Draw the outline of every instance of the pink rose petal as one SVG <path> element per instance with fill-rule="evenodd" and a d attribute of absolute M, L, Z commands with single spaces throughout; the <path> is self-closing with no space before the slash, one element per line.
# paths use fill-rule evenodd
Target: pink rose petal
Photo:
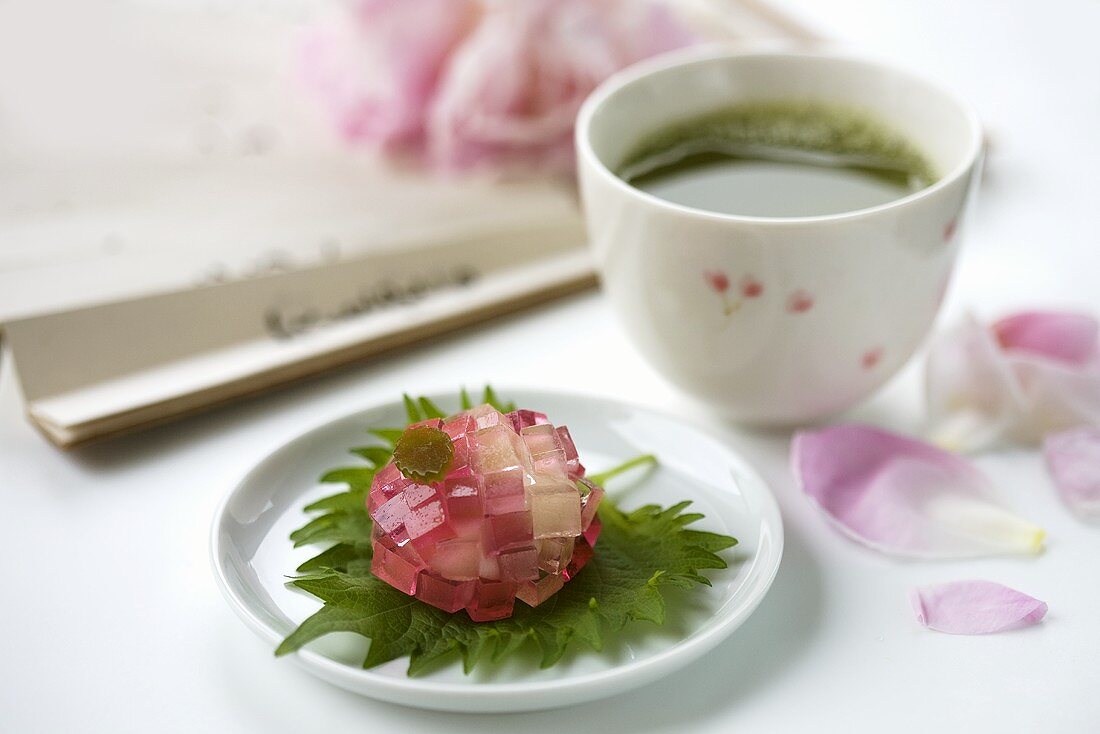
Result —
<path fill-rule="evenodd" d="M 928 628 L 946 633 L 968 635 L 994 633 L 1037 624 L 1045 617 L 1048 607 L 1046 603 L 1000 584 L 983 580 L 965 580 L 915 588 L 910 593 L 910 599 L 919 623 Z"/>
<path fill-rule="evenodd" d="M 1074 313 L 1050 312 L 1023 312 L 1002 319 L 993 324 L 992 329 L 1003 349 L 1009 352 L 1020 351 L 1074 365 L 1084 365 L 1095 358 L 1100 327 L 1093 316 Z"/>
<path fill-rule="evenodd" d="M 495 4 L 477 29 L 453 56 L 430 114 L 428 125 L 431 158 L 442 168 L 467 168 L 483 164 L 498 165 L 517 161 L 557 171 L 569 171 L 573 163 L 572 130 L 577 112 L 587 94 L 614 72 L 638 60 L 691 43 L 695 40 L 664 6 L 647 0 L 525 0 Z"/>
<path fill-rule="evenodd" d="M 926 372 L 927 396 L 933 442 L 954 450 L 974 450 L 1007 440 L 1036 444 L 1045 434 L 1079 425 L 1100 425 L 1100 359 L 1097 355 L 1094 320 L 1071 314 L 1027 313 L 1005 318 L 989 329 L 970 317 L 937 338 L 930 349 Z"/>
<path fill-rule="evenodd" d="M 1100 428 L 1085 426 L 1047 436 L 1043 448 L 1048 468 L 1058 490 L 1066 504 L 1080 514 L 1087 517 L 1100 518 Z"/>
<path fill-rule="evenodd" d="M 452 53 L 473 28 L 481 12 L 481 4 L 473 0 L 359 0 L 351 5 L 352 13 L 340 23 L 319 26 L 307 32 L 301 51 L 301 75 L 328 108 L 341 134 L 348 141 L 389 150 L 397 146 L 414 147 L 423 143 L 425 117 L 444 69 Z"/>
<path fill-rule="evenodd" d="M 865 425 L 836 425 L 816 431 L 797 432 L 792 443 L 792 466 L 803 490 L 843 533 L 877 550 L 902 556 L 952 558 L 1012 553 L 1034 553 L 1041 549 L 1044 531 L 1009 512 L 991 499 L 992 489 L 987 478 L 962 458 L 924 443 Z"/>

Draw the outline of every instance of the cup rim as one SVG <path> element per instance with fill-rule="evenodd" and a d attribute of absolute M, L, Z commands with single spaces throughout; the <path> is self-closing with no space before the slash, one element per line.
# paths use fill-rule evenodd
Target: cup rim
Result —
<path fill-rule="evenodd" d="M 634 64 L 610 76 L 588 95 L 579 111 L 575 125 L 574 142 L 580 165 L 586 164 L 614 187 L 650 205 L 676 213 L 715 221 L 775 225 L 800 224 L 855 220 L 906 206 L 934 195 L 966 175 L 975 165 L 983 150 L 984 134 L 978 115 L 968 101 L 953 90 L 900 67 L 873 59 L 845 53 L 806 51 L 766 52 L 743 51 L 724 45 L 706 44 L 663 54 Z M 615 174 L 592 149 L 589 133 L 593 117 L 612 95 L 629 84 L 661 71 L 708 61 L 719 61 L 736 58 L 779 59 L 795 58 L 840 60 L 879 69 L 899 77 L 907 78 L 925 86 L 942 95 L 957 107 L 966 120 L 969 133 L 969 146 L 961 161 L 933 184 L 918 191 L 876 206 L 829 214 L 789 217 L 768 217 L 722 213 L 675 203 L 644 191 L 630 184 Z"/>

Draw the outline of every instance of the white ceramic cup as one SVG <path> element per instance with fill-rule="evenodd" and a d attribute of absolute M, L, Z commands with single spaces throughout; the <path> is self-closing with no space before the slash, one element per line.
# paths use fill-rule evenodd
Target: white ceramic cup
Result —
<path fill-rule="evenodd" d="M 712 48 L 658 57 L 612 76 L 589 97 L 578 116 L 576 132 L 579 178 L 589 237 L 607 295 L 636 347 L 671 381 L 730 416 L 752 422 L 787 424 L 815 420 L 849 407 L 875 390 L 909 359 L 928 332 L 945 293 L 957 253 L 960 218 L 978 176 L 983 145 L 981 126 L 970 107 L 952 94 L 910 74 L 874 62 L 834 56 L 798 54 L 738 54 Z M 921 149 L 942 176 L 932 186 L 886 204 L 851 212 L 821 216 L 774 218 L 722 214 L 671 203 L 629 185 L 613 172 L 643 136 L 678 120 L 747 100 L 814 100 L 867 109 Z"/>

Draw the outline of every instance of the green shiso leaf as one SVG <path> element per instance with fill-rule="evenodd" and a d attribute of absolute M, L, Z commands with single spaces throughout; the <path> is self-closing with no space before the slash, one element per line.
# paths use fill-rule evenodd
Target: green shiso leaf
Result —
<path fill-rule="evenodd" d="M 372 464 L 373 469 L 377 469 L 383 467 L 392 457 L 392 447 L 399 436 L 399 434 L 389 446 L 367 446 L 352 448 L 350 452 L 365 459 Z"/>
<path fill-rule="evenodd" d="M 655 467 L 658 463 L 655 455 L 651 454 L 647 454 L 636 457 L 606 471 L 588 476 L 588 480 L 594 484 L 601 486 L 605 485 L 607 481 L 634 468 L 642 466 Z"/>
<path fill-rule="evenodd" d="M 377 437 L 384 441 L 391 450 L 404 431 L 403 427 L 395 429 L 369 429 L 368 433 Z"/>
<path fill-rule="evenodd" d="M 446 414 L 428 398 L 423 396 L 418 399 L 418 401 L 421 411 L 425 418 L 445 418 Z"/>
<path fill-rule="evenodd" d="M 502 401 L 497 395 L 491 385 L 485 385 L 483 392 L 482 403 L 487 403 L 499 411 L 505 413 L 513 411 L 516 409 L 515 403 Z"/>
<path fill-rule="evenodd" d="M 418 405 L 408 394 L 403 394 L 403 401 L 405 406 L 407 418 L 407 423 L 411 424 L 426 419 L 422 414 Z"/>
<path fill-rule="evenodd" d="M 374 465 L 357 473 L 342 468 L 325 474 L 325 481 L 348 481 L 348 491 L 313 502 L 306 510 L 322 513 L 290 536 L 296 545 L 325 542 L 331 545 L 323 552 L 302 564 L 290 584 L 319 598 L 325 605 L 296 629 L 276 648 L 276 655 L 285 655 L 330 632 L 354 632 L 371 640 L 363 666 L 369 668 L 406 655 L 409 659 L 408 675 L 416 675 L 448 657 L 459 657 L 467 674 L 482 660 L 497 661 L 532 643 L 539 650 L 541 667 L 553 666 L 576 643 L 600 651 L 606 632 L 618 630 L 634 619 L 663 624 L 665 617 L 664 587 L 687 588 L 711 583 L 701 572 L 728 566 L 717 553 L 737 544 L 732 537 L 687 528 L 703 515 L 686 512 L 688 501 L 665 508 L 650 504 L 625 513 L 607 496 L 601 503 L 599 513 L 604 526 L 591 561 L 562 590 L 536 608 L 517 603 L 512 617 L 492 622 L 473 623 L 464 612 L 449 614 L 394 589 L 369 573 L 371 522 L 366 510 L 367 474 L 385 464 L 379 451 L 353 450 Z M 605 481 L 636 466 L 656 464 L 653 456 L 642 456 L 593 477 Z M 410 423 L 423 420 L 421 409 L 430 414 L 432 407 L 405 397 Z M 370 431 L 392 447 L 402 430 Z M 485 400 L 501 410 L 515 406 L 502 403 L 490 387 L 485 390 Z"/>

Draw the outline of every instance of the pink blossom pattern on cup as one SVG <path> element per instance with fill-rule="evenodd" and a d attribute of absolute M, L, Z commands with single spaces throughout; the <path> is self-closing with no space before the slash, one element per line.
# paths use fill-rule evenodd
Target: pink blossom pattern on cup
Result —
<path fill-rule="evenodd" d="M 711 270 L 706 270 L 703 274 L 705 280 L 711 289 L 720 294 L 724 294 L 728 292 L 730 285 L 730 281 L 728 277 L 724 272 Z"/>
<path fill-rule="evenodd" d="M 954 237 L 957 227 L 957 217 L 948 222 L 945 226 L 943 232 L 943 240 L 947 242 L 951 241 Z"/>
<path fill-rule="evenodd" d="M 703 277 L 708 286 L 721 298 L 723 308 L 723 312 L 726 316 L 730 316 L 741 308 L 741 301 L 731 298 L 729 294 L 731 283 L 729 276 L 725 272 L 718 270 L 704 270 Z"/>
<path fill-rule="evenodd" d="M 453 458 L 442 479 L 426 483 L 404 476 L 392 461 L 376 474 L 368 498 L 369 513 L 374 522 L 372 573 L 392 586 L 448 613 L 464 609 L 473 621 L 486 621 L 510 617 L 516 598 L 534 607 L 554 594 L 587 563 L 602 528 L 596 512 L 605 491 L 588 481 L 567 427 L 554 427 L 543 413 L 522 409 L 504 414 L 486 404 L 444 419 L 433 419 L 425 423 L 444 432 L 453 444 Z"/>
<path fill-rule="evenodd" d="M 745 275 L 741 280 L 738 287 L 740 299 L 730 297 L 731 279 L 727 274 L 720 270 L 704 270 L 703 277 L 709 288 L 721 297 L 724 315 L 729 316 L 740 310 L 745 300 L 752 300 L 760 297 L 764 291 L 764 284 L 751 274 Z"/>
<path fill-rule="evenodd" d="M 861 365 L 866 370 L 871 370 L 879 364 L 884 354 L 884 350 L 880 347 L 876 347 L 864 353 L 861 358 Z"/>
<path fill-rule="evenodd" d="M 750 274 L 745 276 L 741 282 L 741 293 L 744 298 L 749 299 L 760 297 L 763 293 L 764 288 L 762 283 Z"/>
<path fill-rule="evenodd" d="M 788 297 L 787 304 L 787 310 L 792 313 L 799 314 L 807 312 L 812 309 L 815 303 L 813 296 L 804 290 L 799 289 L 795 291 Z"/>

